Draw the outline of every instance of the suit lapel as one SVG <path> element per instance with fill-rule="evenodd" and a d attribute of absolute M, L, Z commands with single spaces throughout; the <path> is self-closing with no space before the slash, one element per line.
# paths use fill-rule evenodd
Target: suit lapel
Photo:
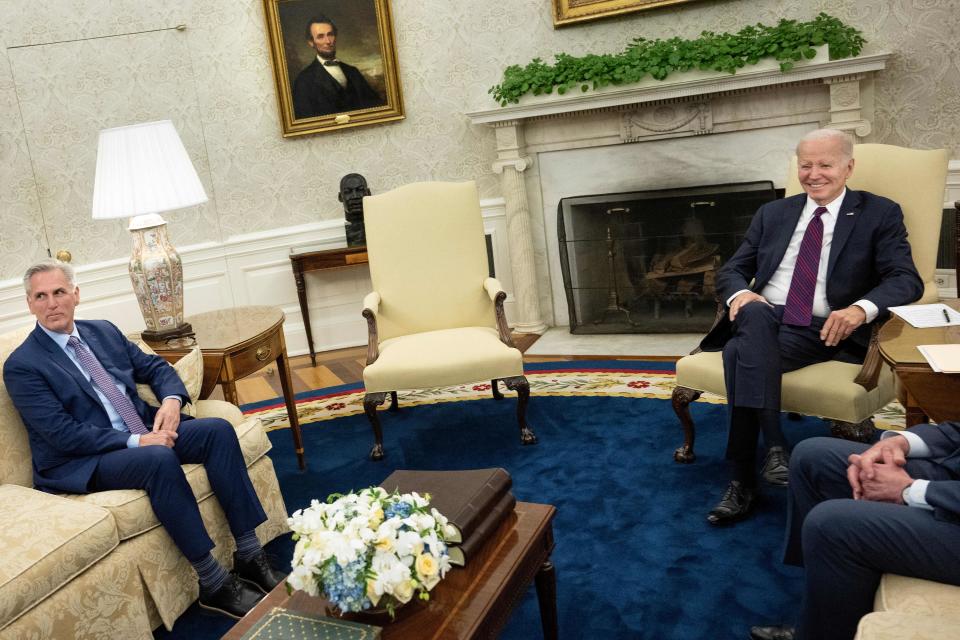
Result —
<path fill-rule="evenodd" d="M 59 345 L 54 342 L 38 325 L 33 332 L 34 337 L 41 346 L 49 353 L 52 360 L 90 396 L 93 401 L 100 405 L 99 398 L 94 390 L 92 385 L 84 376 L 75 364 L 70 359 Z"/>
<path fill-rule="evenodd" d="M 129 384 L 125 381 L 121 372 L 111 359 L 111 350 L 104 346 L 98 335 L 86 327 L 78 323 L 77 326 L 82 339 L 89 345 L 89 349 L 104 368 L 107 371 L 116 379 L 129 388 Z"/>
<path fill-rule="evenodd" d="M 776 271 L 784 256 L 797 225 L 806 200 L 804 197 L 799 197 L 787 204 L 781 220 L 778 225 L 774 239 L 774 250 L 771 254 L 771 258 L 762 281 L 764 286 Z"/>
<path fill-rule="evenodd" d="M 838 257 L 850 236 L 855 225 L 861 214 L 862 198 L 858 192 L 848 189 L 840 208 L 834 229 L 828 261 L 826 280 L 829 284 Z"/>

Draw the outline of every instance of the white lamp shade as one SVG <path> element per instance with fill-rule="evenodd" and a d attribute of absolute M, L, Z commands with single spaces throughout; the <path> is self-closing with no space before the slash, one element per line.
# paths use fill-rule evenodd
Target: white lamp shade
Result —
<path fill-rule="evenodd" d="M 199 204 L 208 201 L 204 189 L 176 130 L 170 120 L 165 120 L 102 130 L 99 136 L 92 214 L 94 219 L 123 218 L 174 210 Z"/>

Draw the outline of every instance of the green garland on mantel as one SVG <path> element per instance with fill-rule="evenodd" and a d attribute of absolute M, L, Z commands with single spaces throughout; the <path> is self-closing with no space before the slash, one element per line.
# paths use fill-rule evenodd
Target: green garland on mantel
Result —
<path fill-rule="evenodd" d="M 621 53 L 577 57 L 562 53 L 555 55 L 555 64 L 549 65 L 537 57 L 524 67 L 513 65 L 505 69 L 502 82 L 488 90 L 501 106 L 518 102 L 521 97 L 529 93 L 534 95 L 549 94 L 555 89 L 561 95 L 578 85 L 583 92 L 600 89 L 609 85 L 622 85 L 638 82 L 648 75 L 661 81 L 672 73 L 696 69 L 733 73 L 749 64 L 756 64 L 761 58 L 774 58 L 779 61 L 781 71 L 790 71 L 795 61 L 816 56 L 815 47 L 828 44 L 830 60 L 858 56 L 865 41 L 860 31 L 825 13 L 820 13 L 814 20 L 806 22 L 782 19 L 776 26 L 763 25 L 747 26 L 735 34 L 704 31 L 699 38 L 692 40 L 673 38 L 666 40 L 637 38 Z"/>

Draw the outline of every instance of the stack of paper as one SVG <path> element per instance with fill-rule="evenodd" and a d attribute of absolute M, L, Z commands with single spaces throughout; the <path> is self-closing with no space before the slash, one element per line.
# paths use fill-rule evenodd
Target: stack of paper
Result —
<path fill-rule="evenodd" d="M 950 373 L 960 373 L 960 344 L 937 344 L 935 345 L 921 345 L 917 347 L 935 372 Z"/>
<path fill-rule="evenodd" d="M 935 304 L 911 305 L 890 307 L 889 310 L 916 328 L 927 328 L 960 325 L 960 313 L 944 304 L 937 303 Z"/>

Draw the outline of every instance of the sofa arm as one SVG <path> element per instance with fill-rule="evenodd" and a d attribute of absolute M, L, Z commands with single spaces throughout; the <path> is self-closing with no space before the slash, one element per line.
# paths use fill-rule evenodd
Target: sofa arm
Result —
<path fill-rule="evenodd" d="M 236 427 L 246 418 L 239 408 L 235 405 L 222 400 L 217 400 L 209 399 L 207 400 L 199 400 L 194 403 L 196 413 L 195 418 L 201 418 L 218 417 L 226 420 Z"/>

